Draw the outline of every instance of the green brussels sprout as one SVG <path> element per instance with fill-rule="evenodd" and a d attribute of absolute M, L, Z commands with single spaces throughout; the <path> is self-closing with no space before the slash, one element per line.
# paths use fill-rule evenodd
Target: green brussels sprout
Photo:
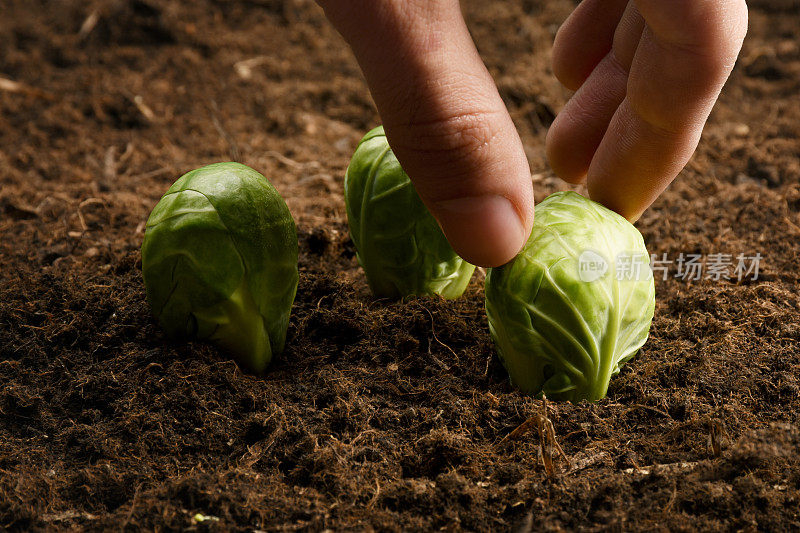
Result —
<path fill-rule="evenodd" d="M 429 295 L 438 294 L 446 298 L 457 298 L 463 293 L 471 277 L 475 267 L 459 257 L 449 244 L 437 222 L 425 206 L 389 146 L 383 127 L 379 126 L 366 134 L 357 147 L 346 173 L 344 184 L 345 200 L 351 237 L 356 247 L 358 260 L 364 270 L 370 287 L 377 297 L 395 298 L 413 295 Z"/>
<path fill-rule="evenodd" d="M 606 395 L 609 381 L 646 341 L 654 312 L 655 298 L 654 282 L 644 241 L 638 230 L 620 215 L 574 192 L 562 192 L 551 195 L 537 206 L 533 230 L 525 246 L 516 258 L 507 264 L 490 270 L 485 282 L 486 304 L 490 332 L 500 357 L 514 384 L 526 393 L 575 402 L 582 400 L 597 401 Z"/>
<path fill-rule="evenodd" d="M 298 245 L 295 223 L 282 197 L 263 175 L 245 165 L 230 162 L 213 164 L 186 173 L 172 185 L 154 208 L 147 222 L 142 249 L 142 268 L 148 302 L 160 324 L 170 336 L 211 341 L 226 350 L 246 369 L 261 374 L 274 355 L 283 351 L 290 313 L 298 282 Z"/>

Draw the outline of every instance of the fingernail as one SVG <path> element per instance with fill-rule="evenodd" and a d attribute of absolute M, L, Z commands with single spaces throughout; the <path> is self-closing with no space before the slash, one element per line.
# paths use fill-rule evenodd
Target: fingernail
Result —
<path fill-rule="evenodd" d="M 467 261 L 476 265 L 490 267 L 502 265 L 509 261 L 519 252 L 526 240 L 524 225 L 511 201 L 501 195 L 486 195 L 445 200 L 437 202 L 434 206 L 433 213 L 454 250 Z"/>

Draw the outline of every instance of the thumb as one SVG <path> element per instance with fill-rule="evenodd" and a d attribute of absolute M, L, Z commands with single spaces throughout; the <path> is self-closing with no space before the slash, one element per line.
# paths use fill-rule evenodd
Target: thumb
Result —
<path fill-rule="evenodd" d="M 351 46 L 367 81 L 393 151 L 425 204 L 438 221 L 452 246 L 466 261 L 483 266 L 497 266 L 512 259 L 528 239 L 533 220 L 533 194 L 528 164 L 518 135 L 490 75 L 481 60 L 467 29 L 457 0 L 318 0 L 330 20 Z"/>

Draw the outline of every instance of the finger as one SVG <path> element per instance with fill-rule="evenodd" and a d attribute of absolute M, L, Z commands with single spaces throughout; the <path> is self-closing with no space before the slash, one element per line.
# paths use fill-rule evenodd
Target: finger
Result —
<path fill-rule="evenodd" d="M 588 185 L 590 196 L 632 220 L 636 220 L 674 178 L 686 164 L 697 146 L 706 120 L 732 68 L 741 46 L 747 28 L 747 9 L 743 0 L 676 0 L 666 3 L 656 0 L 637 0 L 637 6 L 647 23 L 634 57 L 629 77 L 626 98 L 616 112 L 588 170 Z"/>
<path fill-rule="evenodd" d="M 667 5 L 661 0 L 640 0 L 637 5 L 648 27 L 636 52 L 635 66 L 631 71 L 629 94 L 633 105 L 645 119 L 665 129 L 676 130 L 691 122 L 704 123 L 735 63 L 747 29 L 747 8 L 744 0 L 673 0 Z"/>
<path fill-rule="evenodd" d="M 627 5 L 614 34 L 612 49 L 620 64 L 629 72 L 645 25 L 645 21 L 639 12 L 635 2 L 630 1 Z"/>
<path fill-rule="evenodd" d="M 518 135 L 490 75 L 483 64 L 471 39 L 456 0 L 319 0 L 328 17 L 350 44 L 362 69 L 380 114 L 392 149 L 426 205 L 437 219 L 454 249 L 468 261 L 482 266 L 497 266 L 513 258 L 527 240 L 533 222 L 533 196 L 529 167 Z"/>
<path fill-rule="evenodd" d="M 594 154 L 601 142 L 611 118 L 625 95 L 627 80 L 627 72 L 613 54 L 608 54 L 597 66 L 589 77 L 556 117 L 546 135 L 546 153 L 549 164 L 556 175 L 568 182 L 576 184 L 584 181 Z"/>
<path fill-rule="evenodd" d="M 628 73 L 644 24 L 634 4 L 629 3 L 613 37 L 613 48 L 600 62 L 558 115 L 548 132 L 546 140 L 546 152 L 550 166 L 559 177 L 571 183 L 580 183 L 585 180 L 591 161 L 604 136 L 610 120 L 625 96 L 628 82 Z"/>
<path fill-rule="evenodd" d="M 554 40 L 552 55 L 553 73 L 565 87 L 574 91 L 580 87 L 611 49 L 615 30 L 629 0 L 583 0 L 559 29 Z"/>

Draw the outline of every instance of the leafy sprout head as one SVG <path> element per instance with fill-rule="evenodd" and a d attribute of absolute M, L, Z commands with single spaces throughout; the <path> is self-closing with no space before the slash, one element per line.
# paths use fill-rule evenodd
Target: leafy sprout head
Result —
<path fill-rule="evenodd" d="M 153 210 L 147 222 L 142 251 L 142 266 L 148 301 L 161 326 L 172 336 L 212 341 L 231 353 L 244 367 L 255 372 L 262 372 L 275 354 L 281 352 L 284 346 L 291 307 L 298 283 L 298 245 L 295 225 L 287 206 L 275 188 L 258 172 L 242 164 L 229 162 L 208 165 L 185 174 L 172 185 Z"/>
<path fill-rule="evenodd" d="M 645 344 L 653 316 L 655 303 L 654 284 L 644 240 L 638 230 L 620 215 L 574 192 L 563 192 L 551 195 L 538 205 L 532 233 L 520 254 L 508 264 L 490 270 L 486 280 L 486 308 L 492 338 L 513 383 L 525 392 L 563 400 L 599 400 L 606 395 L 610 379 Z"/>

